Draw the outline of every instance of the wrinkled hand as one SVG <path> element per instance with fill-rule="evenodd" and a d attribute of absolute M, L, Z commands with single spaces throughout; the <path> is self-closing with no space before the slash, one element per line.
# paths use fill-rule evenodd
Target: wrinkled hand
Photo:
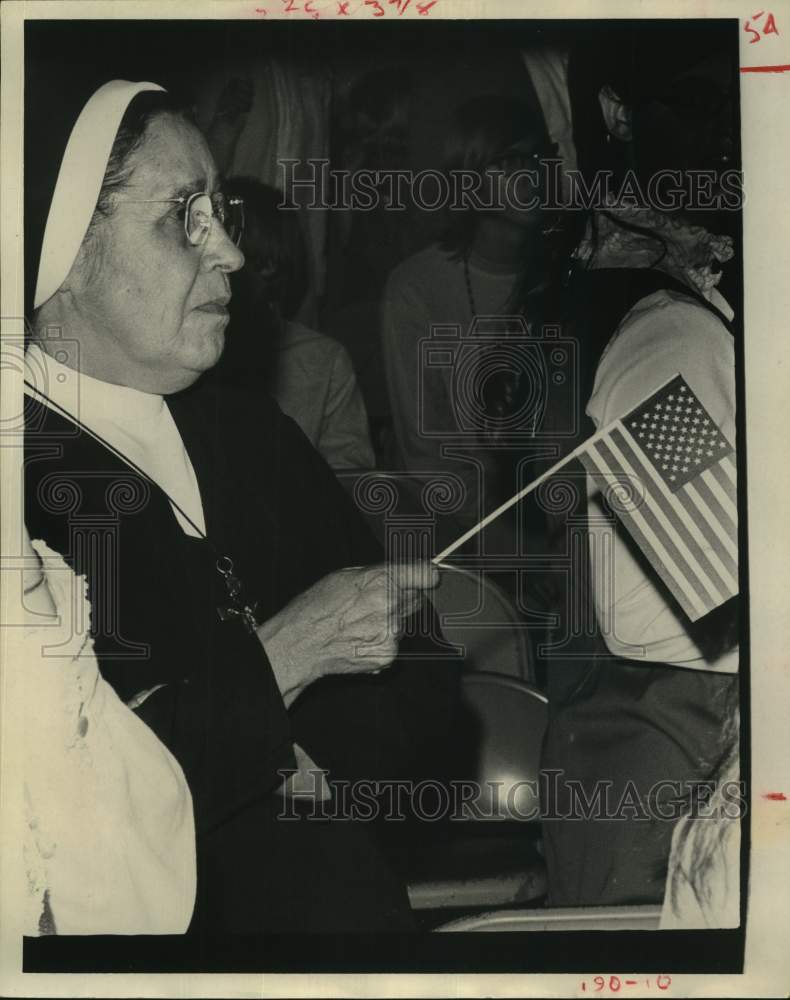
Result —
<path fill-rule="evenodd" d="M 398 565 L 343 569 L 330 574 L 293 600 L 281 611 L 258 629 L 258 636 L 266 652 L 286 704 L 290 704 L 307 686 L 322 677 L 334 674 L 359 674 L 376 672 L 390 665 L 396 657 L 402 622 L 422 604 L 424 592 L 438 585 L 439 571 L 428 562 Z"/>

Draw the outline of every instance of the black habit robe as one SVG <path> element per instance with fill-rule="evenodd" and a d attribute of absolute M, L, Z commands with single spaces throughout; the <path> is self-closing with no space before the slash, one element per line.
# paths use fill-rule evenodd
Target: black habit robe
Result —
<path fill-rule="evenodd" d="M 270 401 L 203 381 L 167 400 L 194 467 L 202 497 L 208 542 L 183 533 L 164 494 L 72 422 L 26 398 L 25 517 L 32 538 L 42 538 L 88 580 L 95 648 L 103 675 L 125 701 L 156 687 L 137 710 L 183 766 L 194 799 L 198 851 L 198 897 L 192 931 L 201 934 L 300 931 L 356 932 L 411 928 L 405 888 L 379 851 L 371 824 L 332 819 L 282 820 L 281 771 L 295 768 L 293 742 L 298 742 L 331 779 L 398 778 L 428 774 L 449 729 L 457 700 L 458 661 L 405 657 L 380 675 L 319 680 L 287 711 L 261 643 L 237 621 L 221 621 L 216 609 L 228 600 L 215 566 L 218 555 L 230 556 L 249 600 L 258 602 L 258 621 L 269 619 L 294 597 L 336 568 L 381 562 L 381 550 L 335 476 L 292 421 Z"/>

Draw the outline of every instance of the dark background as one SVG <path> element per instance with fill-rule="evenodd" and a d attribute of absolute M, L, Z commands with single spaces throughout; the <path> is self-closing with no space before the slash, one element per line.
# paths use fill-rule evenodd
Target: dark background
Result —
<path fill-rule="evenodd" d="M 264 59 L 270 55 L 324 76 L 331 91 L 333 155 L 336 151 L 345 94 L 372 72 L 404 140 L 406 164 L 416 169 L 437 166 L 447 115 L 467 98 L 482 93 L 513 93 L 533 103 L 536 99 L 518 49 L 545 41 L 570 44 L 590 31 L 590 21 L 449 21 L 421 18 L 419 22 L 295 21 L 28 21 L 25 25 L 26 73 L 44 68 L 50 79 L 62 72 L 64 84 L 98 85 L 109 79 L 151 80 L 188 95 L 196 93 L 204 76 L 214 71 L 233 79 L 240 58 Z M 736 931 L 674 932 L 566 932 L 515 934 L 442 934 L 341 937 L 279 937 L 256 943 L 240 939 L 211 942 L 210 953 L 183 938 L 42 938 L 25 940 L 25 972 L 344 972 L 563 972 L 619 974 L 736 973 L 743 971 L 744 928 Z M 433 219 L 410 219 L 386 246 L 372 281 L 434 237 Z M 332 333 L 332 318 L 348 306 L 348 281 L 333 268 L 333 230 L 330 222 L 327 247 L 329 281 L 317 308 L 325 330 Z M 748 669 L 741 669 L 742 775 L 748 780 Z M 739 459 L 742 471 L 745 463 L 742 342 L 738 347 Z M 741 574 L 747 580 L 745 481 L 740 476 Z M 743 621 L 742 668 L 748 666 L 748 622 Z M 747 864 L 742 865 L 742 914 L 746 914 Z M 743 859 L 749 858 L 748 816 L 742 834 Z M 352 256 L 341 263 L 348 274 L 364 264 Z M 366 395 L 376 392 L 376 372 L 371 373 Z M 737 21 L 733 21 L 733 51 L 737 54 Z M 359 377 L 365 392 L 365 371 Z"/>

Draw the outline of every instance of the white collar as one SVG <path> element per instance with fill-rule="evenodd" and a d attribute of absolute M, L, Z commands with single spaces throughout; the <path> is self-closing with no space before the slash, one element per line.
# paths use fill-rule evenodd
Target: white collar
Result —
<path fill-rule="evenodd" d="M 34 343 L 27 350 L 25 358 L 25 379 L 50 400 L 89 427 L 98 421 L 108 421 L 124 426 L 160 419 L 165 405 L 164 396 L 143 392 L 132 387 L 117 385 L 91 377 L 59 361 L 57 357 L 42 350 L 38 344 Z M 65 344 L 61 347 L 52 347 L 68 361 L 70 345 Z"/>
<path fill-rule="evenodd" d="M 199 486 L 192 464 L 177 426 L 163 396 L 95 379 L 64 363 L 33 344 L 28 349 L 25 359 L 25 379 L 45 397 L 45 402 L 55 411 L 61 410 L 142 471 L 163 489 L 170 499 L 177 520 L 187 534 L 197 537 L 205 536 L 205 523 Z M 51 349 L 65 360 L 78 361 L 68 353 L 74 342 L 52 342 Z M 180 508 L 186 512 L 196 528 L 181 513 Z"/>
<path fill-rule="evenodd" d="M 706 292 L 702 292 L 703 297 L 707 300 L 723 314 L 728 321 L 733 322 L 735 314 L 733 309 L 729 303 L 717 288 L 711 288 Z"/>

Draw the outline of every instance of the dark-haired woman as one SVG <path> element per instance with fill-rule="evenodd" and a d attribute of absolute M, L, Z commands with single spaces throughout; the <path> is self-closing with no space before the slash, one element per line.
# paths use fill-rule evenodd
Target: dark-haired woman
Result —
<path fill-rule="evenodd" d="M 736 56 L 725 30 L 653 23 L 607 29 L 605 37 L 587 40 L 572 57 L 570 78 L 579 161 L 588 186 L 596 175 L 615 184 L 592 210 L 576 254 L 570 291 L 590 353 L 599 350 L 587 406 L 591 432 L 622 417 L 677 373 L 682 374 L 728 442 L 736 444 L 734 311 L 718 291 L 723 265 L 733 257 L 733 240 L 717 230 L 730 220 L 685 203 L 674 211 L 616 196 L 627 177 L 646 193 L 659 170 L 672 171 L 674 183 L 689 182 L 689 171 L 710 169 L 717 185 L 735 162 L 731 87 Z M 592 602 L 599 638 L 574 665 L 549 665 L 550 720 L 543 766 L 561 775 L 547 801 L 544 829 L 552 904 L 562 906 L 661 902 L 674 823 L 693 799 L 693 783 L 711 778 L 722 753 L 721 737 L 738 670 L 737 599 L 724 599 L 738 589 L 734 472 L 709 502 L 727 525 L 719 542 L 705 529 L 700 540 L 710 578 L 725 603 L 692 624 L 623 529 L 614 533 L 599 492 L 588 484 L 589 577 L 576 580 L 576 600 Z M 583 802 L 605 802 L 609 812 L 593 815 Z M 686 438 L 681 443 L 691 465 L 698 456 Z"/>
<path fill-rule="evenodd" d="M 447 537 L 472 525 L 505 494 L 510 483 L 501 483 L 501 470 L 489 448 L 485 422 L 494 400 L 476 398 L 475 375 L 456 381 L 461 367 L 467 364 L 461 350 L 477 317 L 506 317 L 489 343 L 522 329 L 514 317 L 523 316 L 531 327 L 539 327 L 539 304 L 547 279 L 542 230 L 545 218 L 538 204 L 539 189 L 526 172 L 539 170 L 540 160 L 553 153 L 540 115 L 518 100 L 500 95 L 474 99 L 460 108 L 447 144 L 444 164 L 451 200 L 445 237 L 406 260 L 390 274 L 384 295 L 382 332 L 384 360 L 400 467 L 417 474 L 448 472 L 460 478 L 465 495 L 453 521 L 441 529 Z M 436 327 L 457 327 L 462 340 L 450 341 L 443 360 L 429 357 L 426 349 Z M 486 538 L 507 528 L 505 518 L 493 524 Z M 476 187 L 477 202 L 462 195 L 464 185 Z M 450 444 L 465 457 L 446 456 L 442 449 Z"/>

